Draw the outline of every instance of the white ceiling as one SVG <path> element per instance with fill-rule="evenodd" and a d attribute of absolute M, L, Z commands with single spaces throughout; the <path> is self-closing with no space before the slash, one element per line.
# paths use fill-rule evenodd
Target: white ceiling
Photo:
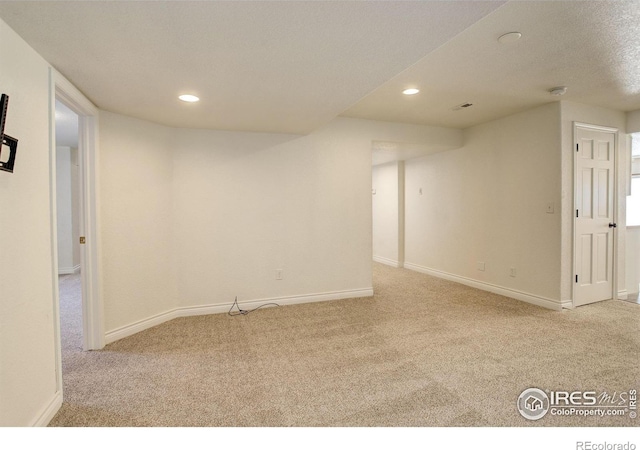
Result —
<path fill-rule="evenodd" d="M 0 17 L 101 108 L 171 126 L 246 131 L 308 133 L 339 115 L 363 118 L 464 128 L 555 100 L 547 90 L 558 85 L 569 86 L 565 99 L 627 111 L 640 109 L 640 1 L 514 1 L 510 2 L 416 1 L 347 2 L 343 1 L 233 1 L 131 1 L 21 2 L 0 0 Z M 496 38 L 508 31 L 521 31 L 524 37 L 511 45 L 500 45 Z M 180 93 L 194 93 L 203 99 L 199 104 L 184 104 L 175 99 Z M 401 95 L 399 91 L 413 85 L 422 91 L 412 98 Z M 475 106 L 454 113 L 451 107 L 466 101 Z"/>
<path fill-rule="evenodd" d="M 549 94 L 549 88 L 566 85 L 569 89 L 562 99 L 627 111 L 640 109 L 640 0 L 626 1 L 517 1 L 507 3 L 371 93 L 342 115 L 350 117 L 464 128 L 560 99 Z M 522 39 L 511 44 L 500 44 L 496 38 L 512 30 L 522 32 Z M 417 87 L 422 91 L 414 96 L 399 95 L 406 87 Z M 453 107 L 466 102 L 474 104 L 469 108 L 453 112 Z"/>
<path fill-rule="evenodd" d="M 0 17 L 102 109 L 177 127 L 292 133 L 307 133 L 329 121 L 379 86 L 489 13 L 504 2 L 328 1 L 169 1 L 135 1 L 27 2 L 1 1 Z M 192 93 L 202 98 L 199 104 L 183 104 L 176 97 L 183 93 Z"/>

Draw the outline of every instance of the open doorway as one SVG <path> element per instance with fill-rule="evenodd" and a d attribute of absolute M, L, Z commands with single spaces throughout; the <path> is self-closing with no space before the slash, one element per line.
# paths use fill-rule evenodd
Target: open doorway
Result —
<path fill-rule="evenodd" d="M 79 118 L 77 114 L 57 99 L 55 105 L 56 188 L 57 246 L 60 331 L 63 371 L 65 366 L 65 360 L 75 353 L 83 350 L 82 289 L 80 246 L 80 195 L 81 191 L 79 159 Z"/>
<path fill-rule="evenodd" d="M 423 157 L 435 152 L 448 149 L 447 147 L 432 145 L 402 142 L 384 141 L 372 141 L 372 238 L 373 260 L 392 267 L 401 268 L 405 267 L 405 217 L 407 212 L 405 202 L 405 162 Z M 420 187 L 420 196 L 422 191 Z"/>
<path fill-rule="evenodd" d="M 52 294 L 54 299 L 54 311 L 53 324 L 56 335 L 55 343 L 56 357 L 56 389 L 62 397 L 63 390 L 63 347 L 74 350 L 70 357 L 78 357 L 82 351 L 104 348 L 103 310 L 101 297 L 99 264 L 97 170 L 98 146 L 98 109 L 74 86 L 54 69 L 50 67 L 50 161 L 50 185 Z M 65 208 L 64 201 L 68 202 L 71 226 L 69 241 L 74 240 L 80 246 L 70 249 L 71 263 L 60 262 L 58 254 L 61 246 L 58 239 L 58 208 Z M 61 200 L 58 206 L 58 168 L 59 164 L 62 178 L 68 177 L 62 167 L 69 166 L 68 185 L 70 191 L 73 183 L 77 188 L 77 199 Z M 69 110 L 72 125 L 67 126 L 68 132 L 56 127 L 57 122 L 63 123 L 61 105 Z M 77 205 L 77 219 L 75 232 L 73 226 L 74 215 L 71 205 Z M 72 177 L 72 168 L 76 169 L 77 183 Z M 78 247 L 79 251 L 79 268 L 77 261 Z M 62 149 L 59 157 L 58 144 Z M 69 294 L 75 298 L 68 301 Z"/>
<path fill-rule="evenodd" d="M 50 72 L 50 132 L 50 161 L 52 266 L 54 305 L 55 315 L 53 319 L 56 337 L 57 387 L 62 391 L 62 362 L 61 309 L 65 307 L 65 300 L 60 301 L 60 290 L 68 287 L 82 306 L 74 308 L 75 314 L 76 337 L 80 339 L 81 350 L 92 350 L 104 348 L 104 330 L 99 267 L 100 258 L 99 251 L 97 172 L 98 148 L 98 110 L 77 88 L 51 67 Z M 58 232 L 58 208 L 64 209 L 64 205 L 58 205 L 57 183 L 59 159 L 66 161 L 68 153 L 68 167 L 77 169 L 77 199 L 74 203 L 78 206 L 77 213 L 76 232 L 72 230 L 70 239 L 79 244 L 75 249 L 76 258 L 79 247 L 79 274 L 77 270 L 77 262 L 72 262 L 73 274 L 63 272 L 69 267 L 59 261 L 59 251 Z M 65 141 L 65 132 L 56 127 L 56 110 L 61 111 L 61 105 L 65 107 L 74 124 L 68 127 L 71 141 Z M 62 275 L 77 275 L 60 281 L 59 268 L 62 268 Z M 77 151 L 72 150 L 77 138 Z M 60 157 L 56 143 L 62 148 Z M 79 295 L 77 287 L 82 286 Z M 77 317 L 81 316 L 79 327 Z M 57 137 L 57 133 L 62 133 L 61 138 Z M 69 184 L 73 183 L 69 174 Z"/>
<path fill-rule="evenodd" d="M 640 133 L 635 133 L 630 136 L 631 156 L 631 173 L 629 189 L 626 204 L 626 263 L 626 286 L 628 293 L 628 301 L 640 304 L 640 192 Z"/>
<path fill-rule="evenodd" d="M 404 266 L 404 161 L 391 161 L 373 165 L 372 170 L 372 215 L 373 261 L 399 268 Z"/>

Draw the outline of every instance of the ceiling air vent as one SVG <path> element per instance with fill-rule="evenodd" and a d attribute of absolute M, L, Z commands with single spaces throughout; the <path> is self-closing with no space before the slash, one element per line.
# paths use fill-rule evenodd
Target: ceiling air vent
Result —
<path fill-rule="evenodd" d="M 457 111 L 463 109 L 468 108 L 472 106 L 473 106 L 473 104 L 468 102 L 456 106 L 452 108 L 452 110 Z"/>

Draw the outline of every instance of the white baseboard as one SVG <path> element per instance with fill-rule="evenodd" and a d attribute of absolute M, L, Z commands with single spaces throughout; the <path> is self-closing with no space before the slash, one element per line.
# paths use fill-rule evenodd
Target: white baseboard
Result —
<path fill-rule="evenodd" d="M 62 391 L 58 390 L 54 395 L 47 405 L 43 408 L 36 418 L 32 422 L 31 426 L 36 427 L 46 427 L 53 418 L 58 411 L 62 405 L 63 400 Z"/>
<path fill-rule="evenodd" d="M 623 300 L 627 300 L 629 296 L 629 292 L 628 294 L 627 290 L 620 290 L 622 291 L 618 291 L 617 299 Z"/>
<path fill-rule="evenodd" d="M 77 265 L 73 267 L 64 267 L 66 268 L 59 267 L 58 272 L 59 275 L 65 275 L 78 273 L 80 270 L 80 265 Z"/>
<path fill-rule="evenodd" d="M 403 265 L 401 262 L 387 258 L 380 256 L 373 255 L 373 261 L 387 265 L 397 268 L 401 268 Z"/>
<path fill-rule="evenodd" d="M 572 300 L 562 300 L 560 303 L 561 307 L 564 309 L 575 309 L 575 307 Z"/>
<path fill-rule="evenodd" d="M 480 281 L 429 268 L 410 263 L 405 262 L 404 267 L 408 269 L 445 279 L 475 288 L 522 301 L 546 308 L 559 311 L 563 309 L 563 303 L 558 301 L 542 297 L 532 294 Z"/>
<path fill-rule="evenodd" d="M 227 313 L 231 309 L 233 302 L 228 303 L 176 308 L 110 331 L 105 334 L 105 343 L 108 344 L 178 317 L 183 317 L 223 313 Z M 277 303 L 282 306 L 287 305 L 316 302 L 373 296 L 373 288 L 371 288 L 337 291 L 315 294 L 308 294 L 296 296 L 290 296 L 269 298 L 238 302 L 243 309 L 253 309 L 258 307 L 267 303 Z"/>
<path fill-rule="evenodd" d="M 105 333 L 105 345 L 155 326 L 178 317 L 176 308 L 168 311 L 161 313 L 155 315 L 132 323 L 115 329 Z"/>

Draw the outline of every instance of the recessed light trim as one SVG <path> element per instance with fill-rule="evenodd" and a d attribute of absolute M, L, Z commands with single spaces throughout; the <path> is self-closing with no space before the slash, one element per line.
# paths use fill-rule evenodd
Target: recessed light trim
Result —
<path fill-rule="evenodd" d="M 517 41 L 522 37 L 522 33 L 518 32 L 509 32 L 502 35 L 498 38 L 498 42 L 502 44 L 507 44 L 512 43 Z"/>
<path fill-rule="evenodd" d="M 200 100 L 197 96 L 189 94 L 183 94 L 178 97 L 181 101 L 191 103 L 197 102 Z"/>
<path fill-rule="evenodd" d="M 420 90 L 416 88 L 409 88 L 404 90 L 401 92 L 405 95 L 414 95 L 420 92 Z"/>

